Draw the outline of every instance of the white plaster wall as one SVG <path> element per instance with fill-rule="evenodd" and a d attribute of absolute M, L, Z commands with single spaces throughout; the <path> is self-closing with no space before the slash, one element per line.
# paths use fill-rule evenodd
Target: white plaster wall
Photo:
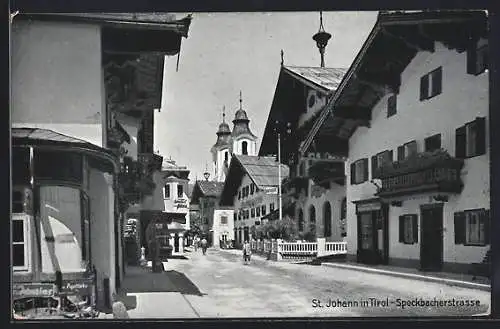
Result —
<path fill-rule="evenodd" d="M 190 200 L 187 194 L 187 189 L 188 181 L 182 184 L 184 186 L 183 191 L 183 196 L 180 198 L 177 197 L 177 185 L 180 183 L 173 182 L 169 182 L 170 186 L 170 198 L 164 198 L 163 203 L 164 207 L 164 211 L 169 212 L 174 212 L 186 214 L 186 224 L 180 224 L 180 228 L 181 227 L 189 231 L 190 227 L 190 212 L 189 214 Z M 160 179 L 157 184 L 157 188 L 161 188 L 161 191 L 155 192 L 155 196 L 160 195 L 164 197 L 164 192 L 163 187 L 167 184 L 163 178 L 163 174 L 159 174 Z M 176 208 L 175 200 L 179 199 L 183 199 L 186 200 L 186 208 Z"/>
<path fill-rule="evenodd" d="M 401 76 L 402 83 L 397 100 L 397 114 L 387 119 L 386 111 L 387 95 L 374 107 L 372 115 L 371 128 L 361 127 L 356 130 L 349 142 L 349 158 L 346 163 L 347 185 L 347 212 L 348 254 L 355 254 L 357 246 L 357 221 L 353 201 L 374 197 L 375 187 L 369 181 L 358 185 L 350 185 L 350 164 L 358 159 L 372 156 L 384 150 L 391 149 L 395 160 L 397 156 L 397 147 L 412 140 L 417 140 L 419 153 L 424 150 L 424 138 L 441 132 L 443 148 L 447 149 L 451 156 L 455 156 L 455 129 L 479 117 L 486 117 L 486 136 L 489 136 L 488 103 L 488 73 L 475 76 L 466 74 L 466 52 L 460 53 L 449 50 L 437 42 L 435 53 L 419 52 Z M 445 206 L 444 224 L 445 230 L 444 245 L 444 261 L 461 263 L 480 262 L 488 247 L 454 246 L 453 212 L 461 210 L 479 207 L 489 208 L 489 151 L 484 155 L 467 159 L 462 170 L 462 179 L 465 185 L 461 194 L 452 196 Z M 397 240 L 397 231 L 394 231 L 399 211 L 413 211 L 415 205 L 411 202 L 403 202 L 403 208 L 398 210 L 390 209 L 390 257 L 418 257 L 416 251 L 407 246 L 400 246 Z M 421 102 L 419 98 L 420 86 L 420 77 L 435 69 L 442 65 L 442 93 L 435 97 Z M 488 140 L 485 148 L 489 148 Z"/>
<path fill-rule="evenodd" d="M 147 195 L 143 197 L 142 202 L 142 209 L 147 210 L 154 210 L 165 211 L 165 204 L 168 200 L 164 200 L 164 188 L 165 184 L 162 173 L 159 171 L 153 171 L 153 180 L 156 185 L 152 195 Z M 171 192 L 172 194 L 172 189 Z"/>
<path fill-rule="evenodd" d="M 212 228 L 214 235 L 214 239 L 213 244 L 217 246 L 222 234 L 227 232 L 227 237 L 228 241 L 230 240 L 234 240 L 234 211 L 231 209 L 214 209 L 214 219 Z M 227 216 L 227 224 L 221 224 L 221 216 Z"/>
<path fill-rule="evenodd" d="M 104 173 L 92 168 L 91 167 L 89 178 L 90 219 L 92 251 L 92 256 L 93 262 L 96 267 L 97 273 L 99 296 L 103 296 L 103 278 L 110 278 L 110 283 L 111 293 L 115 292 L 115 269 L 114 226 L 114 196 L 110 184 L 109 174 Z"/>
<path fill-rule="evenodd" d="M 224 169 L 224 153 L 226 152 L 230 153 L 228 155 L 228 166 L 229 166 L 231 159 L 231 154 L 229 150 L 229 148 L 224 148 L 217 151 L 216 158 L 217 159 L 216 166 L 216 175 L 215 177 L 217 182 L 224 182 L 226 177 L 225 178 Z"/>
<path fill-rule="evenodd" d="M 103 104 L 101 60 L 101 38 L 99 25 L 78 24 L 32 21 L 23 21 L 14 19 L 11 38 L 12 42 L 11 54 L 12 74 L 11 78 L 12 88 L 11 96 L 12 122 L 14 127 L 22 126 L 49 129 L 85 140 L 99 146 L 103 146 L 103 121 L 104 109 Z"/>
<path fill-rule="evenodd" d="M 234 198 L 234 210 L 237 214 L 239 210 L 242 206 L 242 204 L 254 202 L 258 199 L 262 198 L 262 201 L 258 202 L 258 206 L 266 205 L 266 213 L 264 216 L 270 213 L 270 204 L 274 202 L 275 209 L 278 209 L 278 194 L 267 194 L 263 191 L 259 191 L 258 193 L 254 193 L 253 195 L 249 194 L 248 197 L 238 200 L 238 191 L 243 187 L 251 184 L 252 182 L 249 176 L 245 174 Z M 245 209 L 249 209 L 250 213 L 250 217 L 247 219 L 236 220 L 236 222 L 234 225 L 235 228 L 242 228 L 246 226 L 251 227 L 255 225 L 255 221 L 260 221 L 263 216 L 262 214 L 253 218 L 251 216 L 251 208 L 242 208 Z"/>
<path fill-rule="evenodd" d="M 239 137 L 233 140 L 233 152 L 234 154 L 243 155 L 242 151 L 243 149 L 242 144 L 245 140 L 247 143 L 247 155 L 255 156 L 257 153 L 256 141 L 252 140 L 249 138 L 242 136 L 244 137 Z"/>
<path fill-rule="evenodd" d="M 331 215 L 330 219 L 331 223 L 331 236 L 325 238 L 328 241 L 343 241 L 341 234 L 340 212 L 342 200 L 346 194 L 346 187 L 335 183 L 331 183 L 330 189 L 325 189 L 321 195 L 317 197 L 310 194 L 315 183 L 311 180 L 309 182 L 309 189 L 310 193 L 309 197 L 302 196 L 297 203 L 295 214 L 299 213 L 298 209 L 301 208 L 304 215 L 304 228 L 307 229 L 307 227 L 310 223 L 309 209 L 312 204 L 315 208 L 316 214 L 316 229 L 317 237 L 324 237 L 324 230 L 323 209 L 325 202 L 329 201 L 331 208 Z M 297 223 L 298 223 L 298 218 L 294 218 Z"/>

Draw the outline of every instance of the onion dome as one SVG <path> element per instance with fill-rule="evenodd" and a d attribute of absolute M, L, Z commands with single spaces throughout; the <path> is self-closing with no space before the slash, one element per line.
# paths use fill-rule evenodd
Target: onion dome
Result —
<path fill-rule="evenodd" d="M 229 126 L 225 121 L 225 107 L 223 107 L 223 121 L 219 126 L 217 133 L 217 140 L 214 146 L 215 147 L 226 145 L 230 145 L 231 130 Z"/>
<path fill-rule="evenodd" d="M 232 137 L 237 136 L 244 134 L 247 134 L 255 138 L 257 137 L 251 133 L 249 126 L 249 121 L 246 111 L 243 110 L 242 105 L 242 101 L 241 90 L 240 92 L 240 108 L 236 111 L 235 115 L 235 119 L 232 121 L 234 125 L 232 133 Z"/>

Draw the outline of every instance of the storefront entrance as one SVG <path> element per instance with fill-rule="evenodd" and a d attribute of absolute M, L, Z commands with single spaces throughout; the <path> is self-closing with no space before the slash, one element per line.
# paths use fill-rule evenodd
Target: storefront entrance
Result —
<path fill-rule="evenodd" d="M 388 205 L 377 203 L 371 204 L 357 204 L 358 224 L 358 250 L 357 254 L 358 262 L 369 264 L 388 264 L 388 247 L 389 243 L 388 234 Z"/>
<path fill-rule="evenodd" d="M 420 262 L 421 270 L 426 271 L 439 271 L 442 269 L 443 261 L 443 204 L 436 204 L 434 205 L 425 205 L 421 206 L 421 234 L 420 257 Z"/>

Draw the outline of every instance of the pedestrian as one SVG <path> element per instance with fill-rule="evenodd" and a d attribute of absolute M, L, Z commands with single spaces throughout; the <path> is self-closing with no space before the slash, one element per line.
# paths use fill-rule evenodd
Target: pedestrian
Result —
<path fill-rule="evenodd" d="M 194 243 L 193 241 L 195 252 L 196 252 L 198 248 L 199 237 L 197 235 L 194 239 Z"/>
<path fill-rule="evenodd" d="M 243 252 L 244 264 L 248 264 L 250 262 L 251 252 L 251 248 L 250 244 L 248 240 L 247 239 L 244 243 L 243 248 Z"/>
<path fill-rule="evenodd" d="M 208 243 L 206 239 L 204 237 L 201 241 L 201 245 L 203 254 L 204 255 L 206 254 L 207 246 Z"/>

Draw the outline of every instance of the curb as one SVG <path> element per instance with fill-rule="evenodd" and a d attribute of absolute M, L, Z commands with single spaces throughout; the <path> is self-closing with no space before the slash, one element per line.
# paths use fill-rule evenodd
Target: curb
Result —
<path fill-rule="evenodd" d="M 356 270 L 362 272 L 372 273 L 379 274 L 396 277 L 406 278 L 429 282 L 440 283 L 452 286 L 460 287 L 464 288 L 480 290 L 484 291 L 491 292 L 491 286 L 489 285 L 469 282 L 451 279 L 447 279 L 415 274 L 399 272 L 369 268 L 358 266 L 341 264 L 331 263 L 323 263 L 322 265 L 327 267 L 347 269 Z"/>

